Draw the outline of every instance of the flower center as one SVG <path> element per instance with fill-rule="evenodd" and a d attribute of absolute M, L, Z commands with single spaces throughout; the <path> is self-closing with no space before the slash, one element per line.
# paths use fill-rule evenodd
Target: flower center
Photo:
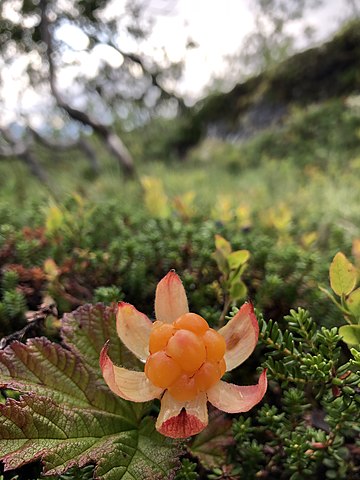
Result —
<path fill-rule="evenodd" d="M 200 392 L 205 392 L 212 386 L 218 382 L 225 372 L 226 368 L 224 357 L 226 346 L 224 338 L 216 331 L 209 327 L 208 323 L 199 315 L 192 313 L 186 313 L 170 324 L 157 321 L 154 323 L 149 342 L 149 349 L 150 353 L 145 366 L 145 374 L 153 384 L 161 388 L 167 389 L 174 399 L 180 401 L 188 401 L 194 399 Z"/>

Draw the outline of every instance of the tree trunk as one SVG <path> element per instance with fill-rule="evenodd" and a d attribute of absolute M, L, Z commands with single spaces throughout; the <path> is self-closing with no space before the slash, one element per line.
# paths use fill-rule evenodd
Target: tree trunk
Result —
<path fill-rule="evenodd" d="M 95 150 L 92 147 L 88 141 L 84 138 L 80 138 L 78 142 L 78 145 L 79 149 L 83 151 L 87 158 L 90 164 L 92 171 L 95 175 L 99 175 L 100 171 L 100 167 Z"/>
<path fill-rule="evenodd" d="M 49 178 L 46 172 L 29 149 L 27 149 L 22 153 L 18 155 L 18 156 L 27 166 L 32 174 L 45 186 L 51 190 L 49 182 Z"/>

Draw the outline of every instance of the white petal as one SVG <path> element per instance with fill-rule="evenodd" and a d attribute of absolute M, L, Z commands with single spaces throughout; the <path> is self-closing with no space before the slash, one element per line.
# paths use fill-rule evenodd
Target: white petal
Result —
<path fill-rule="evenodd" d="M 257 385 L 245 386 L 239 386 L 220 381 L 207 392 L 209 402 L 213 404 L 218 409 L 228 413 L 235 413 L 246 412 L 262 400 L 267 388 L 266 370 L 264 370 L 260 376 Z"/>
<path fill-rule="evenodd" d="M 171 323 L 184 314 L 189 312 L 188 303 L 185 290 L 181 281 L 177 274 L 173 271 L 171 271 L 158 283 L 155 298 L 155 309 L 156 319 L 165 323 Z"/>
<path fill-rule="evenodd" d="M 115 366 L 107 354 L 108 345 L 106 344 L 103 348 L 100 355 L 100 365 L 105 382 L 114 393 L 124 399 L 135 402 L 144 402 L 149 401 L 155 398 L 159 398 L 163 391 L 163 389 L 156 387 L 149 381 L 144 372 L 132 371 L 121 367 Z"/>
<path fill-rule="evenodd" d="M 118 310 L 116 320 L 116 326 L 118 335 L 127 348 L 137 356 L 140 360 L 145 361 L 149 355 L 149 339 L 152 327 L 152 323 L 145 314 L 143 314 L 130 304 L 121 301 L 118 305 Z"/>
<path fill-rule="evenodd" d="M 246 302 L 240 309 L 236 315 L 223 327 L 218 332 L 225 338 L 226 344 L 226 351 L 224 358 L 226 363 L 227 371 L 231 370 L 243 363 L 251 354 L 255 348 L 258 340 L 259 328 L 252 304 Z"/>

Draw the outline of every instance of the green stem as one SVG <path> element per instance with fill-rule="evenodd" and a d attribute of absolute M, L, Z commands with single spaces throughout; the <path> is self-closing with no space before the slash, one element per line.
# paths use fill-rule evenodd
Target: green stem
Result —
<path fill-rule="evenodd" d="M 230 299 L 229 295 L 226 295 L 223 309 L 219 319 L 219 327 L 221 327 L 223 326 L 225 321 L 225 317 L 228 312 L 229 308 L 231 304 L 231 297 Z"/>

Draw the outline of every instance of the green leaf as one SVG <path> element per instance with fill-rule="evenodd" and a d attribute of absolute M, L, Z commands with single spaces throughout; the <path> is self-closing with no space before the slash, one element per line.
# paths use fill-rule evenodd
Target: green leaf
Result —
<path fill-rule="evenodd" d="M 144 410 L 143 405 L 124 401 L 111 392 L 103 380 L 98 363 L 98 351 L 104 339 L 110 338 L 121 357 L 124 349 L 114 333 L 115 308 L 99 304 L 94 306 L 85 306 L 68 316 L 64 323 L 63 339 L 67 342 L 67 349 L 44 338 L 31 339 L 25 345 L 15 341 L 0 353 L 0 387 L 16 390 L 22 394 L 19 400 L 8 399 L 0 408 L 0 456 L 6 469 L 17 468 L 32 461 L 41 460 L 44 465 L 44 474 L 59 475 L 75 465 L 80 467 L 94 463 L 96 478 L 107 480 L 168 478 L 176 468 L 181 451 L 178 444 L 154 432 L 154 422 L 151 418 L 140 419 Z"/>
<path fill-rule="evenodd" d="M 113 459 L 106 458 L 102 459 L 97 471 L 101 478 L 108 480 L 115 480 L 120 479 L 127 480 L 142 479 L 140 480 L 155 479 L 172 479 L 176 470 L 180 465 L 179 456 L 183 452 L 178 443 L 173 441 L 159 434 L 155 429 L 153 420 L 147 416 L 142 422 L 138 431 L 132 432 L 133 444 L 131 449 L 126 445 L 125 455 L 122 444 L 117 444 L 112 457 L 120 458 L 129 453 L 131 462 L 126 467 L 126 473 L 124 474 L 124 466 L 120 463 L 119 467 L 114 467 Z"/>
<path fill-rule="evenodd" d="M 352 314 L 356 317 L 360 317 L 360 288 L 355 289 L 357 290 L 352 291 L 346 301 L 346 303 L 348 307 Z"/>
<path fill-rule="evenodd" d="M 242 281 L 241 278 L 243 274 L 247 267 L 247 265 L 246 263 L 242 265 L 235 270 L 232 270 L 229 276 L 228 282 L 230 285 L 234 283 L 240 282 Z"/>
<path fill-rule="evenodd" d="M 247 288 L 245 284 L 241 281 L 237 282 L 233 282 L 231 285 L 230 290 L 230 298 L 233 300 L 240 300 L 246 297 L 247 293 Z"/>
<path fill-rule="evenodd" d="M 44 464 L 44 473 L 51 475 L 60 475 L 74 465 L 81 467 L 93 462 L 98 463 L 95 472 L 97 478 L 108 480 L 125 480 L 166 478 L 176 464 L 176 449 L 166 438 L 155 432 L 153 422 L 149 419 L 145 419 L 138 428 L 131 428 L 115 414 L 105 415 L 103 411 L 71 407 L 54 403 L 46 397 L 29 394 L 23 396 L 20 401 L 8 400 L 6 405 L 0 405 L 0 427 L 2 435 L 6 440 L 1 442 L 0 454 L 4 461 L 5 469 L 13 469 L 31 461 L 42 460 Z"/>
<path fill-rule="evenodd" d="M 232 250 L 231 244 L 225 238 L 218 234 L 216 234 L 215 237 L 215 246 L 217 251 L 221 252 L 224 257 L 228 257 Z"/>
<path fill-rule="evenodd" d="M 338 296 L 347 295 L 354 289 L 357 281 L 357 272 L 354 266 L 346 257 L 342 252 L 338 252 L 335 256 L 330 266 L 330 284 L 332 289 Z"/>
<path fill-rule="evenodd" d="M 73 312 L 65 314 L 62 321 L 62 328 L 61 332 L 64 343 L 78 356 L 81 358 L 96 371 L 99 372 L 99 360 L 100 352 L 107 340 L 111 339 L 109 352 L 111 357 L 115 359 L 117 363 L 130 368 L 137 367 L 141 365 L 134 355 L 123 345 L 118 336 L 116 330 L 116 320 L 117 304 L 107 307 L 100 303 L 93 305 L 88 304 L 80 307 Z"/>
<path fill-rule="evenodd" d="M 248 261 L 250 257 L 250 252 L 247 250 L 239 250 L 231 253 L 227 256 L 229 266 L 231 270 L 235 270 Z"/>
<path fill-rule="evenodd" d="M 209 468 L 222 467 L 226 462 L 229 447 L 234 444 L 234 438 L 232 434 L 232 421 L 219 411 L 212 411 L 209 417 L 209 424 L 206 429 L 196 436 L 190 448 L 192 454 L 199 458 L 204 467 Z"/>
<path fill-rule="evenodd" d="M 360 345 L 360 325 L 344 325 L 339 328 L 339 334 L 343 337 L 343 341 L 348 344 L 351 345 Z"/>
<path fill-rule="evenodd" d="M 229 254 L 231 253 L 231 246 L 229 242 L 224 238 L 216 233 L 215 238 L 215 242 L 216 250 L 213 254 L 214 259 L 217 263 L 219 269 L 223 274 L 227 276 L 229 272 L 228 261 L 227 259 Z"/>

